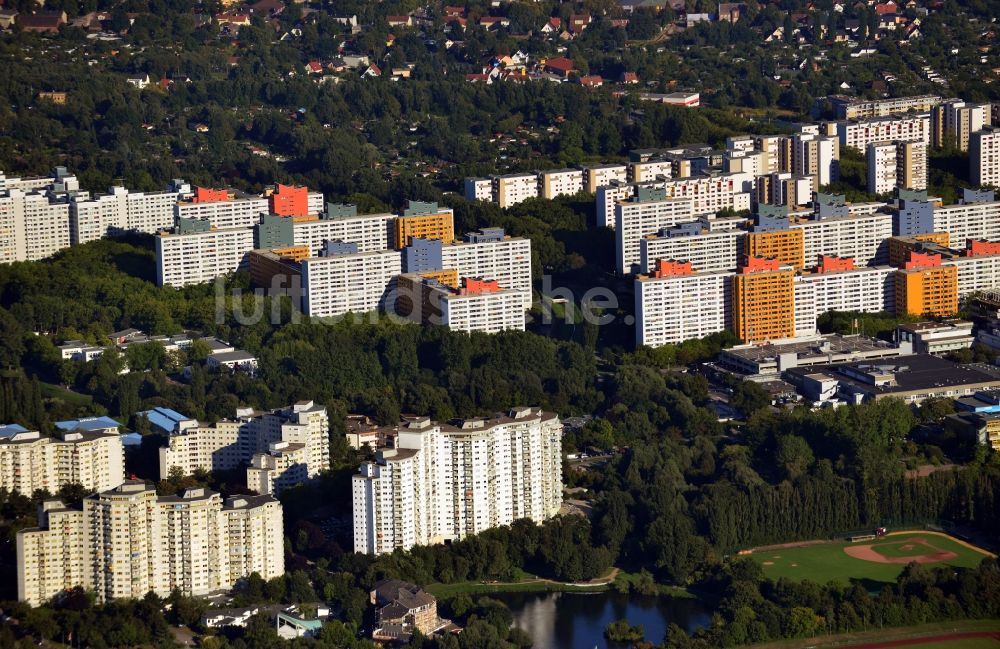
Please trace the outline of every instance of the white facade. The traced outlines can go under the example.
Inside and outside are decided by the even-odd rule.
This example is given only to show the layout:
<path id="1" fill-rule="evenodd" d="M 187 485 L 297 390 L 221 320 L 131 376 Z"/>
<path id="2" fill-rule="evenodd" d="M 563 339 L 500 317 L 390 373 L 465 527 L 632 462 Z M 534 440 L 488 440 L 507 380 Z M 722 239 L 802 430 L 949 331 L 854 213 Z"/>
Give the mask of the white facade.
<path id="1" fill-rule="evenodd" d="M 600 187 L 595 191 L 596 224 L 598 228 L 605 227 L 613 228 L 615 223 L 615 205 L 620 201 L 631 199 L 636 193 L 636 185 L 632 183 L 617 183 Z M 643 186 L 662 187 L 662 182 L 658 183 L 644 183 Z"/>
<path id="2" fill-rule="evenodd" d="M 150 590 L 165 597 L 175 588 L 187 595 L 206 595 L 214 591 L 231 588 L 237 580 L 257 571 L 264 580 L 284 574 L 282 512 L 280 503 L 268 496 L 238 496 L 223 503 L 220 494 L 203 489 L 188 489 L 179 496 L 158 497 L 153 487 L 140 481 L 127 481 L 113 489 L 102 491 L 84 499 L 82 511 L 68 508 L 58 501 L 47 501 L 39 517 L 39 527 L 22 530 L 17 535 L 18 599 L 37 606 L 65 590 L 80 586 L 93 593 L 99 602 L 122 598 L 142 599 Z"/>
<path id="3" fill-rule="evenodd" d="M 111 234 L 123 232 L 127 226 L 126 188 L 120 187 L 112 187 L 109 194 L 101 195 L 92 198 L 74 197 L 70 202 L 71 244 L 76 245 L 103 238 Z"/>
<path id="4" fill-rule="evenodd" d="M 524 238 L 506 237 L 502 240 L 473 243 L 467 242 L 456 242 L 442 246 L 442 267 L 446 269 L 455 269 L 459 277 L 469 277 L 497 281 L 501 289 L 509 289 L 518 291 L 522 297 L 523 310 L 530 308 L 532 299 L 532 281 L 531 240 Z"/>
<path id="5" fill-rule="evenodd" d="M 737 269 L 737 240 L 745 233 L 740 230 L 725 230 L 716 232 L 703 232 L 699 234 L 673 237 L 657 236 L 647 236 L 640 240 L 640 265 L 639 272 L 644 274 L 651 273 L 658 259 L 666 259 L 691 262 L 694 272 L 731 271 Z"/>
<path id="6" fill-rule="evenodd" d="M 893 235 L 892 215 L 884 212 L 865 215 L 852 214 L 847 217 L 830 217 L 819 220 L 803 220 L 790 223 L 790 229 L 801 229 L 803 233 L 803 255 L 806 268 L 810 267 L 816 263 L 820 255 L 828 255 L 853 258 L 856 266 L 862 266 L 888 263 L 888 252 L 885 240 Z"/>
<path id="7" fill-rule="evenodd" d="M 715 176 L 702 176 L 669 180 L 662 184 L 667 193 L 667 198 L 692 200 L 694 214 L 715 214 L 722 210 L 728 209 L 739 211 L 750 209 L 750 195 L 742 190 L 742 174 L 722 174 Z"/>
<path id="8" fill-rule="evenodd" d="M 260 197 L 250 197 L 232 200 L 196 202 L 178 202 L 175 206 L 175 219 L 189 219 L 208 220 L 215 229 L 247 228 L 259 223 L 262 216 L 269 213 L 269 204 L 268 199 Z"/>
<path id="9" fill-rule="evenodd" d="M 924 190 L 927 186 L 927 148 L 924 143 L 917 141 L 911 142 L 881 142 L 868 144 L 866 159 L 867 157 L 868 176 L 867 187 L 869 192 L 879 194 L 889 193 L 897 188 Z"/>
<path id="10" fill-rule="evenodd" d="M 506 330 L 525 331 L 525 309 L 523 292 L 515 290 L 501 290 L 494 292 L 486 292 L 468 295 L 447 294 L 442 296 L 440 303 L 441 309 L 442 324 L 456 331 L 494 333 Z"/>
<path id="11" fill-rule="evenodd" d="M 494 200 L 491 179 L 487 178 L 465 178 L 464 183 L 464 195 L 466 200 L 473 201 L 477 200 L 489 202 Z"/>
<path id="12" fill-rule="evenodd" d="M 184 475 L 192 475 L 196 470 L 227 471 L 247 466 L 255 454 L 268 451 L 271 444 L 278 442 L 296 443 L 304 447 L 303 462 L 308 467 L 307 476 L 312 477 L 329 468 L 329 420 L 325 407 L 315 405 L 312 401 L 304 401 L 285 408 L 267 412 L 259 412 L 248 409 L 239 409 L 234 419 L 220 421 L 213 424 L 200 424 L 185 427 L 169 436 L 167 445 L 159 449 L 159 479 L 166 479 L 172 471 L 178 470 Z"/>
<path id="13" fill-rule="evenodd" d="M 640 241 L 644 236 L 658 233 L 663 229 L 683 222 L 692 220 L 694 216 L 693 199 L 681 199 L 653 200 L 640 202 L 635 200 L 618 202 L 615 207 L 615 224 L 616 258 L 618 271 L 623 274 L 638 272 L 641 260 Z"/>
<path id="14" fill-rule="evenodd" d="M 969 142 L 970 170 L 970 179 L 973 186 L 1000 186 L 1000 128 L 989 127 L 971 134 Z"/>
<path id="15" fill-rule="evenodd" d="M 354 517 L 354 548 L 357 552 L 376 554 L 463 538 L 525 517 L 539 523 L 557 514 L 562 501 L 562 425 L 557 415 L 535 409 L 517 408 L 507 416 L 437 425 L 425 417 L 407 422 L 397 430 L 395 449 L 381 451 L 376 461 L 363 464 L 352 482 Z"/>
<path id="16" fill-rule="evenodd" d="M 615 182 L 627 182 L 628 170 L 625 164 L 606 164 L 584 168 L 584 187 L 588 193 L 595 193 L 599 187 L 607 186 Z"/>
<path id="17" fill-rule="evenodd" d="M 903 141 L 920 141 L 929 147 L 931 142 L 930 116 L 926 113 L 921 114 L 902 115 L 880 118 L 872 118 L 837 123 L 837 131 L 841 146 L 853 148 L 860 153 L 864 153 L 870 143 L 896 140 Z"/>
<path id="18" fill-rule="evenodd" d="M 889 266 L 856 268 L 852 270 L 804 273 L 795 277 L 795 304 L 796 336 L 815 335 L 818 317 L 829 311 L 890 312 L 894 309 L 894 268 Z"/>
<path id="19" fill-rule="evenodd" d="M 506 208 L 528 199 L 539 196 L 537 175 L 533 173 L 522 173 L 492 177 L 492 194 L 495 202 L 502 208 Z"/>
<path id="20" fill-rule="evenodd" d="M 70 245 L 70 228 L 69 205 L 64 201 L 59 202 L 51 201 L 44 193 L 25 193 L 20 189 L 11 189 L 0 195 L 0 263 L 11 263 L 17 261 L 33 261 L 48 257 Z"/>
<path id="21" fill-rule="evenodd" d="M 792 140 L 792 174 L 800 176 L 808 176 L 814 179 L 813 190 L 816 190 L 837 180 L 839 176 L 839 145 L 835 138 L 806 133 L 795 135 Z"/>
<path id="22" fill-rule="evenodd" d="M 307 482 L 311 476 L 307 457 L 308 451 L 304 444 L 281 441 L 271 443 L 266 453 L 256 453 L 251 460 L 251 465 L 246 469 L 247 487 L 257 493 L 278 495 L 283 490 Z"/>
<path id="23" fill-rule="evenodd" d="M 252 228 L 244 227 L 182 234 L 163 233 L 155 238 L 157 269 L 157 285 L 179 287 L 211 281 L 217 277 L 237 271 L 243 263 L 246 255 L 254 246 L 254 233 Z"/>
<path id="24" fill-rule="evenodd" d="M 701 338 L 725 330 L 731 317 L 729 295 L 732 272 L 709 272 L 657 278 L 643 276 L 635 280 L 636 344 L 654 347 L 681 342 L 688 339 Z"/>
<path id="25" fill-rule="evenodd" d="M 117 428 L 98 431 L 61 431 L 58 437 L 41 436 L 38 431 L 29 431 L 11 426 L 0 426 L 0 488 L 30 496 L 37 490 L 46 490 L 53 494 L 66 484 L 79 484 L 89 490 L 103 490 L 120 484 L 125 476 L 123 446 Z"/>
<path id="26" fill-rule="evenodd" d="M 160 231 L 174 226 L 174 211 L 181 194 L 173 191 L 147 193 L 139 192 L 129 192 L 126 197 L 126 230 L 154 234 Z"/>
<path id="27" fill-rule="evenodd" d="M 650 160 L 643 162 L 630 162 L 628 166 L 628 170 L 627 174 L 629 182 L 639 182 L 654 181 L 662 179 L 669 179 L 672 175 L 672 162 L 669 160 Z"/>
<path id="28" fill-rule="evenodd" d="M 369 252 L 333 255 L 306 259 L 301 262 L 303 292 L 303 311 L 311 317 L 330 317 L 343 315 L 349 312 L 361 314 L 375 311 L 384 305 L 391 291 L 394 280 L 402 271 L 402 257 L 400 251 L 387 250 Z"/>
<path id="29" fill-rule="evenodd" d="M 955 204 L 942 207 L 935 207 L 933 211 L 934 232 L 948 232 L 950 245 L 960 248 L 970 239 L 983 240 L 994 242 L 1000 241 L 1000 201 L 985 203 Z"/>
<path id="30" fill-rule="evenodd" d="M 984 291 L 996 291 L 1000 286 L 1000 255 L 984 255 L 982 256 L 969 256 L 957 257 L 942 261 L 942 265 L 954 265 L 957 269 L 957 282 L 958 296 L 960 300 L 974 293 Z"/>
<path id="31" fill-rule="evenodd" d="M 294 245 L 298 246 L 309 245 L 311 255 L 318 256 L 323 249 L 325 240 L 335 240 L 357 244 L 359 253 L 391 249 L 392 238 L 396 216 L 392 214 L 372 214 L 347 217 L 337 217 L 312 221 L 293 222 L 294 238 Z"/>
<path id="32" fill-rule="evenodd" d="M 538 174 L 538 182 L 539 194 L 542 198 L 551 199 L 563 195 L 574 195 L 582 191 L 584 187 L 584 172 L 580 169 L 559 169 L 543 171 Z"/>

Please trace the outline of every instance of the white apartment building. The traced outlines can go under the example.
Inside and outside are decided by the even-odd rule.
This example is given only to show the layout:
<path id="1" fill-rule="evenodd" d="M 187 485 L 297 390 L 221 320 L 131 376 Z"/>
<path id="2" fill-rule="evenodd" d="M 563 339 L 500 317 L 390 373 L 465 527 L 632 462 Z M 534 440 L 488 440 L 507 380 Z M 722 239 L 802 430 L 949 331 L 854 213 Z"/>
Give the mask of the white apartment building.
<path id="1" fill-rule="evenodd" d="M 466 241 L 447 243 L 442 246 L 442 268 L 456 270 L 459 277 L 467 277 L 498 281 L 500 288 L 518 291 L 522 297 L 523 310 L 530 308 L 532 299 L 532 281 L 531 242 L 529 238 L 505 237 L 499 240 L 472 243 Z"/>
<path id="2" fill-rule="evenodd" d="M 493 196 L 492 183 L 491 178 L 470 178 L 464 178 L 464 195 L 466 200 L 473 201 L 479 200 L 488 202 L 494 200 Z"/>
<path id="3" fill-rule="evenodd" d="M 948 232 L 950 246 L 961 247 L 970 239 L 994 242 L 1000 241 L 1000 200 L 986 203 L 955 204 L 941 207 L 935 207 L 933 211 L 933 223 L 935 232 Z"/>
<path id="4" fill-rule="evenodd" d="M 868 192 L 883 194 L 891 192 L 897 188 L 923 190 L 927 188 L 927 148 L 924 143 L 917 141 L 910 142 L 881 142 L 869 144 L 867 148 Z"/>
<path id="5" fill-rule="evenodd" d="M 731 316 L 731 300 L 730 291 L 732 272 L 717 271 L 710 272 L 658 277 L 642 275 L 635 280 L 636 345 L 644 345 L 652 347 L 678 343 L 688 339 L 701 338 L 727 329 Z"/>
<path id="6" fill-rule="evenodd" d="M 851 270 L 803 273 L 795 277 L 794 293 L 796 336 L 807 336 L 816 334 L 818 317 L 830 311 L 891 312 L 894 307 L 894 267 L 886 266 L 858 267 Z"/>
<path id="7" fill-rule="evenodd" d="M 839 143 L 835 138 L 811 133 L 798 133 L 792 139 L 791 148 L 792 160 L 791 171 L 793 175 L 812 177 L 814 191 L 837 180 L 839 176 Z"/>
<path id="8" fill-rule="evenodd" d="M 89 490 L 102 490 L 121 483 L 125 476 L 123 446 L 117 427 L 98 428 L 93 430 L 60 430 L 57 437 L 42 436 L 38 431 L 30 431 L 16 424 L 0 425 L 0 488 L 30 496 L 37 490 L 45 490 L 53 494 L 66 484 L 79 484 Z"/>
<path id="9" fill-rule="evenodd" d="M 538 172 L 538 195 L 546 199 L 551 199 L 563 195 L 574 195 L 582 191 L 584 186 L 584 173 L 582 169 L 556 169 Z"/>
<path id="10" fill-rule="evenodd" d="M 774 173 L 788 173 L 792 171 L 792 163 L 791 148 L 792 138 L 784 135 L 760 135 L 753 136 L 754 150 L 764 154 L 764 158 L 762 163 L 763 173 L 769 174 Z"/>
<path id="11" fill-rule="evenodd" d="M 614 228 L 615 220 L 615 206 L 618 202 L 630 199 L 636 194 L 638 184 L 617 182 L 606 186 L 599 187 L 595 193 L 596 224 L 598 228 L 605 227 Z M 663 188 L 664 181 L 646 181 L 639 186 L 654 188 L 658 187 Z"/>
<path id="12" fill-rule="evenodd" d="M 669 180 L 662 183 L 668 199 L 692 199 L 693 212 L 697 215 L 706 214 L 713 215 L 725 209 L 740 211 L 750 209 L 750 194 L 741 190 L 743 177 L 739 174 L 722 174 L 711 176 L 699 176 Z"/>
<path id="13" fill-rule="evenodd" d="M 432 422 L 427 417 L 408 420 L 397 429 L 395 448 L 381 451 L 374 462 L 366 462 L 352 481 L 354 521 L 354 550 L 371 555 L 459 539 L 524 518 L 540 522 L 557 515 L 562 501 L 562 425 L 557 415 L 532 408 L 516 408 L 507 415 L 484 419 L 457 420 L 446 424 Z"/>
<path id="14" fill-rule="evenodd" d="M 211 281 L 217 277 L 233 273 L 241 267 L 248 252 L 254 248 L 254 233 L 251 227 L 238 227 L 180 234 L 163 233 L 155 237 L 157 268 L 157 285 L 179 287 Z"/>
<path id="15" fill-rule="evenodd" d="M 524 303 L 524 295 L 522 291 L 510 289 L 503 289 L 499 291 L 463 295 L 443 291 L 440 300 L 442 324 L 454 331 L 496 333 L 506 330 L 525 330 L 526 313 Z"/>
<path id="16" fill-rule="evenodd" d="M 126 198 L 126 221 L 125 228 L 130 231 L 154 234 L 160 231 L 174 226 L 175 206 L 184 193 L 177 191 L 166 191 L 145 193 L 141 192 L 128 192 Z"/>
<path id="17" fill-rule="evenodd" d="M 949 144 L 961 151 L 968 151 L 971 134 L 992 124 L 992 104 L 973 104 L 957 99 L 949 99 L 936 106 L 931 111 L 932 145 L 939 148 Z"/>
<path id="18" fill-rule="evenodd" d="M 246 466 L 257 453 L 267 452 L 273 443 L 284 442 L 301 445 L 305 450 L 302 457 L 307 477 L 312 477 L 329 468 L 329 422 L 326 408 L 311 401 L 303 401 L 284 408 L 268 412 L 255 411 L 249 408 L 239 408 L 233 419 L 209 424 L 198 423 L 185 425 L 169 436 L 167 446 L 159 448 L 159 470 L 161 479 L 168 477 L 172 470 L 180 470 L 182 474 L 189 475 L 200 469 L 210 471 L 232 470 Z"/>
<path id="19" fill-rule="evenodd" d="M 693 199 L 689 198 L 684 199 L 640 200 L 641 196 L 632 200 L 616 203 L 615 210 L 616 261 L 619 273 L 625 274 L 638 272 L 641 259 L 640 242 L 644 236 L 658 233 L 663 229 L 684 222 L 692 220 L 694 216 Z"/>
<path id="20" fill-rule="evenodd" d="M 200 202 L 188 201 L 176 203 L 174 212 L 175 220 L 184 219 L 208 220 L 213 228 L 219 230 L 237 228 L 248 228 L 259 223 L 262 216 L 269 213 L 269 204 L 268 199 L 254 196 L 222 201 L 204 201 Z"/>
<path id="21" fill-rule="evenodd" d="M 312 317 L 334 317 L 348 313 L 361 314 L 375 311 L 384 306 L 392 291 L 395 278 L 402 273 L 402 253 L 394 250 L 377 251 L 330 255 L 305 259 L 301 262 L 303 294 L 303 312 Z"/>
<path id="22" fill-rule="evenodd" d="M 539 196 L 539 186 L 537 174 L 533 173 L 521 173 L 496 176 L 491 179 L 492 185 L 491 193 L 494 200 L 501 208 L 506 208 L 528 199 Z"/>
<path id="23" fill-rule="evenodd" d="M 931 140 L 930 117 L 926 112 L 921 114 L 903 115 L 839 122 L 836 127 L 841 146 L 853 148 L 860 153 L 864 153 L 868 145 L 875 142 L 892 141 L 919 141 L 930 147 Z"/>
<path id="24" fill-rule="evenodd" d="M 1000 186 L 1000 128 L 989 126 L 977 132 L 970 134 L 969 145 L 970 167 L 970 179 L 973 186 Z"/>
<path id="25" fill-rule="evenodd" d="M 238 496 L 223 502 L 219 494 L 205 489 L 188 489 L 178 496 L 157 496 L 153 486 L 135 479 L 85 498 L 82 510 L 68 508 L 59 501 L 46 501 L 39 515 L 39 527 L 22 530 L 17 535 L 18 599 L 37 606 L 66 590 L 79 586 L 94 593 L 99 603 L 121 598 L 141 599 L 150 591 L 166 597 L 175 587 L 187 595 L 204 595 L 232 587 L 237 580 L 257 571 L 264 580 L 284 574 L 282 512 L 280 503 L 268 496 Z"/>
<path id="26" fill-rule="evenodd" d="M 626 165 L 613 163 L 588 167 L 584 169 L 584 187 L 588 193 L 595 193 L 599 187 L 607 186 L 615 182 L 627 182 L 628 170 Z"/>
<path id="27" fill-rule="evenodd" d="M 276 496 L 285 489 L 302 484 L 309 480 L 308 450 L 305 444 L 286 441 L 278 441 L 270 444 L 266 453 L 255 453 L 246 472 L 247 484 L 248 488 L 261 494 L 272 494 Z"/>
<path id="28" fill-rule="evenodd" d="M 369 214 L 368 215 L 337 217 L 293 223 L 294 245 L 299 246 L 309 245 L 311 255 L 318 256 L 323 249 L 325 241 L 330 240 L 356 244 L 360 253 L 391 249 L 396 216 L 392 214 Z"/>
<path id="29" fill-rule="evenodd" d="M 957 282 L 958 296 L 960 300 L 974 293 L 984 291 L 996 291 L 1000 286 L 1000 255 L 983 255 L 981 256 L 966 256 L 956 257 L 942 261 L 942 265 L 954 265 L 957 270 Z"/>
<path id="30" fill-rule="evenodd" d="M 857 266 L 888 264 L 888 250 L 885 240 L 893 235 L 892 215 L 887 213 L 851 214 L 846 217 L 828 217 L 816 220 L 808 219 L 793 220 L 790 224 L 790 229 L 801 229 L 803 233 L 803 254 L 806 267 L 810 267 L 816 263 L 820 255 L 829 255 L 853 258 Z"/>
<path id="31" fill-rule="evenodd" d="M 629 162 L 627 169 L 627 180 L 631 183 L 638 183 L 672 178 L 672 160 L 649 160 L 642 162 Z"/>
<path id="32" fill-rule="evenodd" d="M 70 214 L 71 244 L 77 245 L 106 237 L 110 234 L 125 232 L 127 225 L 127 214 L 126 199 L 128 192 L 124 187 L 111 187 L 108 194 L 100 195 L 90 198 L 83 196 L 74 196 L 70 201 Z"/>
<path id="33" fill-rule="evenodd" d="M 829 98 L 833 104 L 838 119 L 854 119 L 880 117 L 910 112 L 927 112 L 941 102 L 941 97 L 934 95 L 924 95 L 920 96 L 913 96 L 872 100 L 835 96 Z"/>
<path id="34" fill-rule="evenodd" d="M 17 261 L 32 261 L 46 258 L 70 245 L 70 227 L 69 204 L 64 201 L 52 201 L 46 194 L 25 192 L 15 188 L 0 194 L 0 263 L 11 263 Z"/>
<path id="35" fill-rule="evenodd" d="M 645 274 L 651 273 L 657 259 L 668 259 L 691 262 L 694 273 L 722 271 L 734 271 L 737 267 L 738 239 L 746 233 L 741 230 L 723 230 L 714 232 L 706 231 L 691 235 L 671 236 L 649 235 L 639 241 L 640 258 L 639 272 Z"/>

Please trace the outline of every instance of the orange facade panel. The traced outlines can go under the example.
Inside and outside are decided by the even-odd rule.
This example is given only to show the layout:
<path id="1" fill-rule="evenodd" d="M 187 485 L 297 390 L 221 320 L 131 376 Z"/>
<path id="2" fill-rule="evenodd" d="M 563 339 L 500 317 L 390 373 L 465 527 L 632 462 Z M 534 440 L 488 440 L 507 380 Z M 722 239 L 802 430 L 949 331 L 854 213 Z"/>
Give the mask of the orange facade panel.
<path id="1" fill-rule="evenodd" d="M 742 272 L 733 276 L 732 280 L 733 292 L 733 331 L 743 342 L 760 342 L 793 337 L 795 332 L 794 289 L 794 272 L 791 268 L 782 270 Z"/>
<path id="2" fill-rule="evenodd" d="M 454 240 L 454 233 L 453 216 L 449 211 L 440 213 L 423 215 L 401 216 L 396 218 L 395 227 L 395 249 L 402 249 L 409 245 L 412 238 L 424 238 L 449 242 Z"/>
<path id="3" fill-rule="evenodd" d="M 744 257 L 754 257 L 780 260 L 781 264 L 791 266 L 797 270 L 802 270 L 804 266 L 804 232 L 800 229 L 785 230 L 748 233 L 745 237 Z"/>
<path id="4" fill-rule="evenodd" d="M 908 315 L 943 317 L 952 316 L 958 311 L 957 278 L 957 270 L 956 266 L 946 265 L 897 270 L 894 277 L 895 291 L 895 312 L 897 316 Z"/>

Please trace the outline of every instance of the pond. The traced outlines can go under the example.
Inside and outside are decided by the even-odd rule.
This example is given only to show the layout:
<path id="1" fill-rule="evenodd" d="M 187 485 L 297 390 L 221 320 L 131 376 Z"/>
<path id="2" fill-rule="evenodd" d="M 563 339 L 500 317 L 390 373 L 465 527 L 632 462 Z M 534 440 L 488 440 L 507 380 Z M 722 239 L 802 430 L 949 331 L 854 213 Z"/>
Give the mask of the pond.
<path id="1" fill-rule="evenodd" d="M 674 623 L 691 632 L 710 624 L 710 613 L 699 600 L 615 593 L 610 591 L 595 593 L 510 593 L 489 595 L 506 603 L 513 613 L 515 626 L 525 630 L 533 638 L 536 649 L 617 649 L 620 645 L 608 642 L 603 635 L 606 624 L 618 619 L 626 619 L 632 625 L 643 624 L 646 640 L 657 644 L 662 642 L 669 624 Z"/>

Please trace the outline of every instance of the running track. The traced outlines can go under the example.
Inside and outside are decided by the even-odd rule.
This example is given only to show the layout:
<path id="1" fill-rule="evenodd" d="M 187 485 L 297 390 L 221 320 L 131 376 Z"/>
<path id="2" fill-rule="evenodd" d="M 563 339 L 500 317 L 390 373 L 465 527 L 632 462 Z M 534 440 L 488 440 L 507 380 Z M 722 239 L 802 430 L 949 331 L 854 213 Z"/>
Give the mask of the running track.
<path id="1" fill-rule="evenodd" d="M 938 635 L 914 638 L 855 645 L 849 645 L 849 649 L 888 649 L 900 647 L 916 647 L 923 644 L 936 643 L 942 643 L 951 641 L 986 638 L 991 638 L 1000 642 L 1000 632 L 988 632 L 969 632 Z"/>

